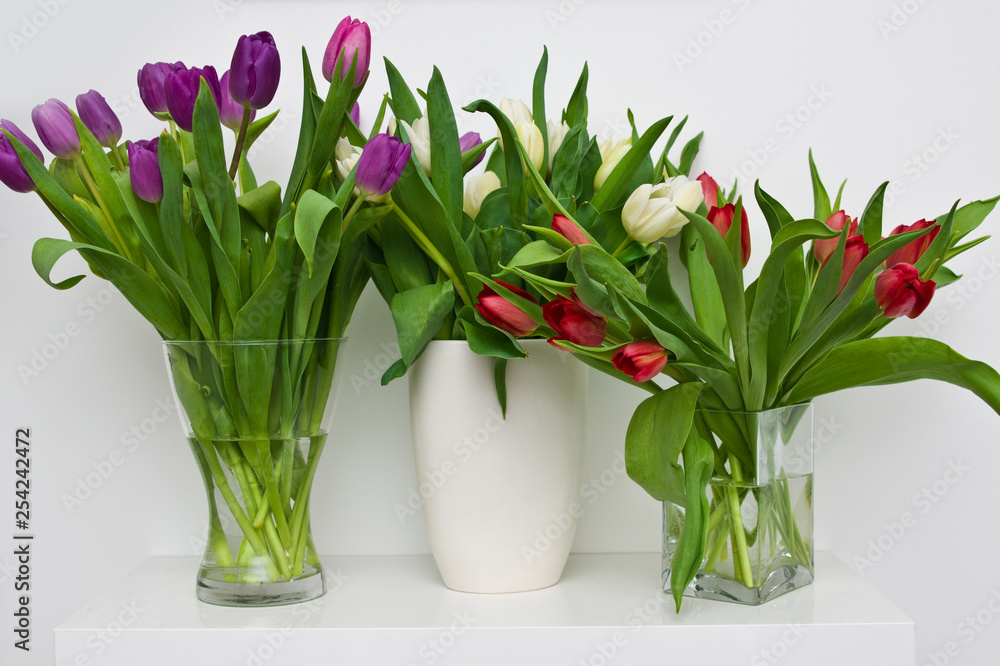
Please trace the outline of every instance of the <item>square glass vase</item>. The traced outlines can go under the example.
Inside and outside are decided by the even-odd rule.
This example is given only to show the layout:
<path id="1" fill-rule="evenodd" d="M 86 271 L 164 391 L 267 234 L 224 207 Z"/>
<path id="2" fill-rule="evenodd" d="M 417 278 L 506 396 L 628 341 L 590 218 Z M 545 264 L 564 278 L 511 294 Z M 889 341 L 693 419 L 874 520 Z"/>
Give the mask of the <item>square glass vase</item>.
<path id="1" fill-rule="evenodd" d="M 706 489 L 710 515 L 704 557 L 700 568 L 684 592 L 684 596 L 725 601 L 747 605 L 759 605 L 790 591 L 807 585 L 813 581 L 813 406 L 804 404 L 757 412 L 696 411 L 696 417 L 712 431 L 716 446 L 726 445 L 726 437 L 742 436 L 755 460 L 754 468 L 736 475 L 727 463 L 727 476 L 714 475 Z M 664 591 L 670 593 L 673 556 L 684 528 L 685 508 L 669 502 L 663 502 L 663 523 L 662 583 Z"/>

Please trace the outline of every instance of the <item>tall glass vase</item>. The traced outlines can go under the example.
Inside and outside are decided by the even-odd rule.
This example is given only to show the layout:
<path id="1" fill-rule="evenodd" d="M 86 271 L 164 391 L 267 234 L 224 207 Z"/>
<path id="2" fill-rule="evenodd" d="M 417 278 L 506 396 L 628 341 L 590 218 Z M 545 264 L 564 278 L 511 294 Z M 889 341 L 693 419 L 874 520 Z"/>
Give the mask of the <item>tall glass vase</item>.
<path id="1" fill-rule="evenodd" d="M 715 446 L 726 446 L 727 438 L 743 438 L 754 458 L 752 465 L 735 470 L 728 464 L 724 474 L 715 474 L 706 488 L 709 505 L 708 535 L 702 565 L 683 595 L 750 605 L 758 605 L 787 592 L 807 585 L 813 581 L 813 521 L 812 492 L 813 470 L 813 409 L 811 404 L 796 405 L 759 412 L 728 412 L 697 410 L 694 417 L 704 433 L 711 432 Z M 672 563 L 684 525 L 685 508 L 664 501 L 663 590 L 670 592 Z"/>
<path id="2" fill-rule="evenodd" d="M 231 606 L 272 606 L 305 601 L 322 595 L 325 591 L 321 566 L 310 532 L 309 497 L 319 459 L 327 439 L 333 410 L 331 401 L 336 362 L 343 338 L 238 342 L 165 341 L 164 346 L 168 371 L 188 440 L 207 492 L 210 531 L 197 579 L 197 598 L 209 603 Z"/>

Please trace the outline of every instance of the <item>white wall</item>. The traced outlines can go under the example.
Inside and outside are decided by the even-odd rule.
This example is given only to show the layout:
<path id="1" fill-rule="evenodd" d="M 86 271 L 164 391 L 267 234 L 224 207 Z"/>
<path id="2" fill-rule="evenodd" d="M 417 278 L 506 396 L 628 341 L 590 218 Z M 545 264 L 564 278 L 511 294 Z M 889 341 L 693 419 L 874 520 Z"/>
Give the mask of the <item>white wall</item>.
<path id="1" fill-rule="evenodd" d="M 333 27 L 346 12 L 370 22 L 375 38 L 372 75 L 362 99 L 368 123 L 386 87 L 380 56 L 391 58 L 413 86 L 426 84 L 432 63 L 442 68 L 454 102 L 530 96 L 530 82 L 543 43 L 550 47 L 549 106 L 553 112 L 567 100 L 585 58 L 591 64 L 590 113 L 595 133 L 626 132 L 626 104 L 644 127 L 665 114 L 691 115 L 689 126 L 707 133 L 697 167 L 728 185 L 735 171 L 747 185 L 755 178 L 799 216 L 812 214 L 806 154 L 811 146 L 830 187 L 850 176 L 844 206 L 857 215 L 878 183 L 891 179 L 898 190 L 886 210 L 888 227 L 945 212 L 956 198 L 985 199 L 1000 191 L 1000 52 L 994 39 L 1000 8 L 988 2 L 911 0 L 647 2 L 560 0 L 509 3 L 408 1 L 279 3 L 262 0 L 150 3 L 115 0 L 7 0 L 0 27 L 1 116 L 30 128 L 30 108 L 52 96 L 68 101 L 92 86 L 117 103 L 129 138 L 152 137 L 160 128 L 135 97 L 135 72 L 145 61 L 177 60 L 226 68 L 238 35 L 269 28 L 283 52 L 285 75 L 276 101 L 290 120 L 257 155 L 258 172 L 283 182 L 292 156 L 300 105 L 299 45 L 318 63 Z M 51 663 L 51 628 L 150 555 L 194 555 L 205 512 L 203 489 L 175 417 L 151 427 L 169 393 L 156 334 L 109 285 L 91 277 L 70 291 L 54 292 L 33 274 L 29 256 L 36 237 L 63 233 L 36 198 L 0 192 L 0 313 L 0 396 L 2 543 L 11 543 L 14 429 L 32 428 L 34 648 L 30 661 L 9 647 L 12 600 L 9 547 L 0 546 L 0 654 L 4 663 Z M 972 396 L 948 384 L 924 383 L 853 391 L 818 400 L 818 417 L 826 426 L 815 479 L 817 545 L 860 567 L 868 580 L 916 620 L 918 664 L 954 640 L 957 664 L 987 664 L 1000 646 L 1000 634 L 991 624 L 979 633 L 958 626 L 970 616 L 993 619 L 986 603 L 1000 586 L 997 416 Z M 427 553 L 420 515 L 400 522 L 393 510 L 415 485 L 409 439 L 405 381 L 381 389 L 366 371 L 393 339 L 391 320 L 373 290 L 355 313 L 339 411 L 337 444 L 328 448 L 313 495 L 315 540 L 326 553 Z M 1000 365 L 996 341 L 1000 288 L 997 242 L 989 242 L 954 263 L 967 280 L 941 293 L 920 320 L 894 323 L 896 334 L 934 335 L 968 356 Z M 586 509 L 574 548 L 582 552 L 656 550 L 660 539 L 659 507 L 623 476 Z M 588 408 L 587 476 L 599 476 L 620 452 L 625 424 L 643 393 L 594 374 Z M 123 461 L 80 505 L 67 508 L 64 501 L 118 450 Z M 18 371 L 72 324 L 77 332 L 37 375 L 23 380 Z M 747 271 L 759 271 L 768 240 L 761 216 L 751 208 L 756 252 Z M 74 257 L 56 267 L 59 278 L 76 274 L 84 265 Z M 126 433 L 144 426 L 153 431 L 134 441 Z M 482 119 L 468 119 L 462 127 L 486 128 Z M 902 534 L 892 526 L 912 516 Z"/>

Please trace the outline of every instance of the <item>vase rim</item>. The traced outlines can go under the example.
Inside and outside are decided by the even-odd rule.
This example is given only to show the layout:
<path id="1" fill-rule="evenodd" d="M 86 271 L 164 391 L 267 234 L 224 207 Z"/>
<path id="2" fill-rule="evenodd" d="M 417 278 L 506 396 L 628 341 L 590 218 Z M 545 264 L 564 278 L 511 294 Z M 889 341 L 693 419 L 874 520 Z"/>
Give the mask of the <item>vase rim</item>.
<path id="1" fill-rule="evenodd" d="M 758 410 L 736 409 L 719 409 L 698 407 L 694 408 L 696 412 L 722 413 L 739 414 L 764 414 L 769 412 L 773 412 L 807 407 L 812 408 L 815 404 L 811 401 L 806 402 L 796 403 Z"/>

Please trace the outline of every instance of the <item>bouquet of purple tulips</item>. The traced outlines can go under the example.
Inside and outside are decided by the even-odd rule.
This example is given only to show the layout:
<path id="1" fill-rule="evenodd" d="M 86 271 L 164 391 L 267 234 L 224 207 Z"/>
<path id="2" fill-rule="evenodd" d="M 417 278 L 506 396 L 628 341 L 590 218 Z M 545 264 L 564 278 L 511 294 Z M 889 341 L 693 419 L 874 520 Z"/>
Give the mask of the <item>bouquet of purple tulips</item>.
<path id="1" fill-rule="evenodd" d="M 52 283 L 49 273 L 62 255 L 75 250 L 86 260 L 95 276 L 110 281 L 164 339 L 175 391 L 185 413 L 191 446 L 242 533 L 228 544 L 210 492 L 212 515 L 209 542 L 217 564 L 244 577 L 261 583 L 295 579 L 314 558 L 305 507 L 322 440 L 315 439 L 330 393 L 338 345 L 322 342 L 341 339 L 370 274 L 361 254 L 368 232 L 391 208 L 381 203 L 409 160 L 411 148 L 387 133 L 366 137 L 357 126 L 356 102 L 368 76 L 371 42 L 368 25 L 347 17 L 336 27 L 324 56 L 321 72 L 330 85 L 325 97 L 319 96 L 306 54 L 302 120 L 294 163 L 285 188 L 273 181 L 258 183 L 248 159 L 249 150 L 278 114 L 255 117 L 272 102 L 280 80 L 280 57 L 272 36 L 265 31 L 239 38 L 229 70 L 219 76 L 215 67 L 188 67 L 179 62 L 146 64 L 138 73 L 139 94 L 149 111 L 167 124 L 162 134 L 148 140 L 128 140 L 122 150 L 123 127 L 103 97 L 93 90 L 77 97 L 76 112 L 54 98 L 36 107 L 30 116 L 42 144 L 54 156 L 47 162 L 35 142 L 11 122 L 3 119 L 0 137 L 0 180 L 17 192 L 35 192 L 67 231 L 68 238 L 41 238 L 33 247 L 32 262 L 40 277 L 58 290 L 73 287 L 84 275 Z M 342 138 L 364 149 L 347 174 L 335 170 L 335 148 Z M 307 461 L 293 445 L 295 437 L 314 438 Z M 235 149 L 227 155 L 223 127 L 235 132 Z M 275 341 L 260 354 L 247 351 L 263 341 Z"/>

